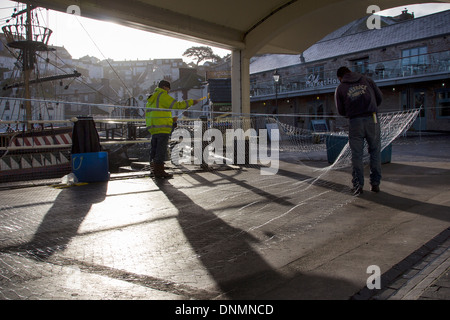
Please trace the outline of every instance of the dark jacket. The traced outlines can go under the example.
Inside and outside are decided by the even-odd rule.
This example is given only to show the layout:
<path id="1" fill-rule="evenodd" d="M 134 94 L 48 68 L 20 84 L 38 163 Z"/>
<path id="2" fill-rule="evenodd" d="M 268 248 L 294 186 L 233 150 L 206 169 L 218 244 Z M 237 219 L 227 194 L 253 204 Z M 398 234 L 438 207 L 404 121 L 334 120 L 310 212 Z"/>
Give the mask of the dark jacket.
<path id="1" fill-rule="evenodd" d="M 376 85 L 373 80 L 365 76 L 355 72 L 344 74 L 341 84 L 337 88 L 335 92 L 335 103 L 339 114 L 348 118 L 352 118 L 370 115 L 378 112 L 378 107 L 382 101 L 382 93 Z"/>

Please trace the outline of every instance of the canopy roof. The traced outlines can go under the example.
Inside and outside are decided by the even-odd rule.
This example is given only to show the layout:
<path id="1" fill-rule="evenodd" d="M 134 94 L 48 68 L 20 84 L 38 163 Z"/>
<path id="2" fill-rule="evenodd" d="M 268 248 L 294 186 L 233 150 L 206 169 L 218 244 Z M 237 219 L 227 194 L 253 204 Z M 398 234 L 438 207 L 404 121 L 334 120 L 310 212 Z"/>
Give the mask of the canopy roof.
<path id="1" fill-rule="evenodd" d="M 257 54 L 273 53 L 298 54 L 334 30 L 354 20 L 368 15 L 367 8 L 373 4 L 372 0 L 268 0 L 229 0 L 225 1 L 197 0 L 172 0 L 168 1 L 150 0 L 35 0 L 30 2 L 41 7 L 66 12 L 71 5 L 78 5 L 81 16 L 114 22 L 131 27 L 185 39 L 232 50 L 242 50 L 247 58 Z M 424 1 L 404 0 L 377 0 L 376 4 L 382 9 L 411 4 L 421 3 Z M 445 0 L 437 2 L 450 2 Z"/>

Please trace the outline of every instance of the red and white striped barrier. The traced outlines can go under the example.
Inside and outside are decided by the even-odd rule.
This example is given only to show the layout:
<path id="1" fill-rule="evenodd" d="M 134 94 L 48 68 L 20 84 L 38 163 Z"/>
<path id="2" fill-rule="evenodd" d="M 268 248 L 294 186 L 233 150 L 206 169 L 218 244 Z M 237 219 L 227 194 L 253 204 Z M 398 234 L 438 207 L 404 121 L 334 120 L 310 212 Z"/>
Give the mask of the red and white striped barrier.
<path id="1" fill-rule="evenodd" d="M 72 143 L 72 133 L 66 133 L 64 134 L 48 135 L 40 136 L 20 137 L 16 137 L 12 139 L 11 145 L 16 147 L 20 147 L 24 146 L 28 147 L 37 146 L 42 146 L 63 145 L 67 145 Z"/>

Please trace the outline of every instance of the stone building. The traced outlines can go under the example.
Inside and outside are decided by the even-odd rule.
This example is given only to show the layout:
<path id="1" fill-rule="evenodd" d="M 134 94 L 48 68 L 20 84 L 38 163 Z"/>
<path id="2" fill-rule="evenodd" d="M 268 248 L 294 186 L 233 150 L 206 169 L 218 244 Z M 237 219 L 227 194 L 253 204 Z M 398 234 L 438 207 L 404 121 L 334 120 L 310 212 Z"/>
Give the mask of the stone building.
<path id="1" fill-rule="evenodd" d="M 450 10 L 418 18 L 404 10 L 401 15 L 394 17 L 381 17 L 381 29 L 368 29 L 366 24 L 367 16 L 355 21 L 333 32 L 309 48 L 299 55 L 266 55 L 253 58 L 250 65 L 251 77 L 251 110 L 255 113 L 284 114 L 298 114 L 298 117 L 290 117 L 286 120 L 297 126 L 310 129 L 312 119 L 326 119 L 331 129 L 338 129 L 346 123 L 342 117 L 337 117 L 334 101 L 334 92 L 338 84 L 336 70 L 341 66 L 347 66 L 353 70 L 367 75 L 373 78 L 384 94 L 381 112 L 398 111 L 421 107 L 422 111 L 411 130 L 450 130 Z M 275 72 L 280 77 L 278 82 L 273 81 Z"/>

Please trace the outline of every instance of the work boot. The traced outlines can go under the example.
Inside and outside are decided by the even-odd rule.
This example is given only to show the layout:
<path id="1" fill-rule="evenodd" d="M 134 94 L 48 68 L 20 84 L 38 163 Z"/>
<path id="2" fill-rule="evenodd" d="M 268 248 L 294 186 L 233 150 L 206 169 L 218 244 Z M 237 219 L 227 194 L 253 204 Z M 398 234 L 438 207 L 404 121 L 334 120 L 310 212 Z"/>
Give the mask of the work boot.
<path id="1" fill-rule="evenodd" d="M 354 196 L 358 196 L 362 194 L 363 194 L 363 188 L 359 186 L 356 186 L 352 188 L 351 191 Z"/>
<path id="2" fill-rule="evenodd" d="M 151 161 L 150 164 L 150 177 L 153 177 L 154 175 L 154 169 L 155 171 L 154 165 L 155 165 L 153 161 Z"/>
<path id="3" fill-rule="evenodd" d="M 154 165 L 154 174 L 155 178 L 158 178 L 169 179 L 173 177 L 173 175 L 166 172 L 165 172 L 164 168 L 164 164 L 160 164 L 156 163 Z"/>

